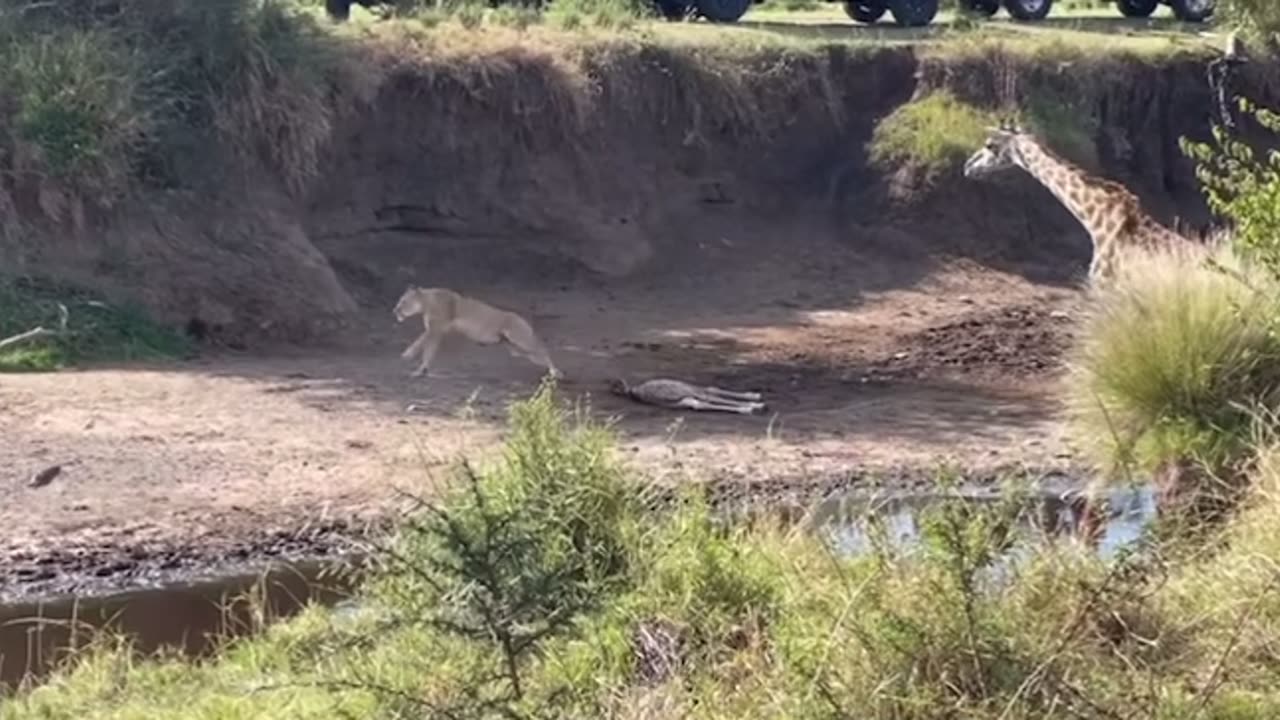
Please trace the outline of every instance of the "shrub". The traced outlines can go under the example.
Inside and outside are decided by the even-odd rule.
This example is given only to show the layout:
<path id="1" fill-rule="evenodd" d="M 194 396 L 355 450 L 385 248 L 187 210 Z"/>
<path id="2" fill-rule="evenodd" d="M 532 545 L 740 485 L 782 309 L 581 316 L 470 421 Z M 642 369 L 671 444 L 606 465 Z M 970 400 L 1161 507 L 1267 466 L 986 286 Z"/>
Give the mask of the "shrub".
<path id="1" fill-rule="evenodd" d="M 988 127 L 997 125 L 994 115 L 962 102 L 948 91 L 937 91 L 897 108 L 877 124 L 869 146 L 870 162 L 887 169 L 903 164 L 908 164 L 923 171 L 927 177 L 933 177 L 945 170 L 963 163 L 964 159 L 985 141 Z"/>
<path id="2" fill-rule="evenodd" d="M 439 502 L 424 502 L 402 531 L 398 542 L 384 552 L 389 571 L 380 581 L 377 595 L 398 611 L 406 622 L 423 624 L 446 635 L 490 647 L 501 666 L 485 668 L 480 685 L 502 685 L 487 702 L 519 702 L 526 696 L 522 669 L 543 642 L 570 629 L 579 617 L 628 586 L 641 494 L 611 459 L 609 438 L 604 429 L 583 420 L 571 427 L 555 403 L 552 382 L 545 383 L 530 400 L 514 405 L 504 459 L 496 466 L 482 471 L 465 468 L 460 483 Z"/>
<path id="3" fill-rule="evenodd" d="M 1222 21 L 1242 30 L 1256 38 L 1274 44 L 1280 36 L 1280 5 L 1270 0 L 1219 0 L 1215 12 Z"/>
<path id="4" fill-rule="evenodd" d="M 1170 254 L 1153 254 L 1127 265 L 1111 288 L 1101 291 L 1084 321 L 1072 362 L 1073 374 L 1069 389 L 1077 432 L 1099 462 L 1114 469 L 1132 467 L 1151 471 L 1169 459 L 1192 458 L 1214 471 L 1224 469 L 1246 454 L 1255 409 L 1275 407 L 1280 400 L 1280 337 L 1277 333 L 1278 279 L 1224 250 L 1216 258 L 1221 270 Z"/>

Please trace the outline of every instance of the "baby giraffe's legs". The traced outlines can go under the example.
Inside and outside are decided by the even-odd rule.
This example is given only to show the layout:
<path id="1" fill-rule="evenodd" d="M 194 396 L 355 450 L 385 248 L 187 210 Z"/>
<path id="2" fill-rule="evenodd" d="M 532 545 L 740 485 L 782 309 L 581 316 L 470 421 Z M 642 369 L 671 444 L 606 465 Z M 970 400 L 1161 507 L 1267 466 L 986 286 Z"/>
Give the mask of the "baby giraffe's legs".
<path id="1" fill-rule="evenodd" d="M 712 411 L 727 412 L 739 414 L 751 414 L 761 407 L 759 403 L 745 403 L 726 400 L 721 401 L 693 398 L 689 397 L 678 401 L 678 407 L 698 411 Z"/>
<path id="2" fill-rule="evenodd" d="M 750 392 L 731 391 L 712 386 L 702 386 L 700 389 L 708 395 L 716 398 L 732 400 L 753 402 L 760 401 L 762 397 L 760 393 Z"/>

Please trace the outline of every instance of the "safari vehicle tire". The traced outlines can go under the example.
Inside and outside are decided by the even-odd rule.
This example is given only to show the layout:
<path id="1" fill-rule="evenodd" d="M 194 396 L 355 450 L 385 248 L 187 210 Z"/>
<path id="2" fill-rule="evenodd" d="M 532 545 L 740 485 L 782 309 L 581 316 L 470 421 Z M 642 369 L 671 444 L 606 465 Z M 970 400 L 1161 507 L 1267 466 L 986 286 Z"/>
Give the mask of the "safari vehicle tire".
<path id="1" fill-rule="evenodd" d="M 1123 16 L 1131 18 L 1145 18 L 1150 16 L 1159 5 L 1159 0 L 1116 0 L 1116 5 Z"/>
<path id="2" fill-rule="evenodd" d="M 939 0 L 888 0 L 889 10 L 897 24 L 904 27 L 919 27 L 928 25 L 935 17 L 939 9 Z"/>
<path id="3" fill-rule="evenodd" d="M 878 21 L 887 11 L 887 6 L 883 0 L 844 0 L 843 4 L 846 14 L 853 20 L 860 23 L 872 24 Z"/>

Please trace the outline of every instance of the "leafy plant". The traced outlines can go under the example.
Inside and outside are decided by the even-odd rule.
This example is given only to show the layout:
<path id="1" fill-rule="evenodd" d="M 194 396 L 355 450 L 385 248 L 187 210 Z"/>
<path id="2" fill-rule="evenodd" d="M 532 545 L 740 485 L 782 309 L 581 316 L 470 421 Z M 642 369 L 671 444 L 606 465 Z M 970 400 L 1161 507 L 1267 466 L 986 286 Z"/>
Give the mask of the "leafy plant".
<path id="1" fill-rule="evenodd" d="M 1232 244 L 1242 256 L 1267 268 L 1273 276 L 1280 277 L 1280 151 L 1269 149 L 1262 156 L 1250 145 L 1231 135 L 1222 127 L 1214 126 L 1211 143 L 1196 143 L 1183 138 L 1182 148 L 1196 163 L 1196 174 L 1211 210 L 1227 218 L 1232 224 Z M 1241 97 L 1239 104 L 1242 113 L 1276 138 L 1280 140 L 1280 115 Z"/>
<path id="2" fill-rule="evenodd" d="M 381 584 L 381 596 L 403 612 L 406 623 L 422 622 L 439 631 L 495 650 L 502 666 L 477 684 L 503 686 L 492 702 L 520 702 L 526 695 L 523 666 L 542 642 L 571 628 L 580 616 L 627 586 L 632 562 L 629 537 L 636 531 L 639 492 L 610 459 L 608 436 L 603 429 L 583 421 L 571 429 L 563 412 L 555 404 L 552 381 L 547 381 L 531 399 L 512 407 L 512 431 L 502 463 L 483 471 L 464 465 L 459 484 L 440 502 L 421 501 L 418 512 L 405 525 L 398 543 L 383 552 L 389 571 Z"/>

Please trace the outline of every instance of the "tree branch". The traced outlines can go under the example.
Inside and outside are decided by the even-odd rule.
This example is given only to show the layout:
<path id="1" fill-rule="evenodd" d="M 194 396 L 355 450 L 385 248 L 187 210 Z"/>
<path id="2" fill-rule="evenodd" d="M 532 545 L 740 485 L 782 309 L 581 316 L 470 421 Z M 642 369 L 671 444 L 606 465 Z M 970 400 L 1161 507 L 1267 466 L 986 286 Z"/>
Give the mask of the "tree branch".
<path id="1" fill-rule="evenodd" d="M 2 349 L 28 341 L 43 337 L 56 335 L 57 333 L 47 329 L 42 326 L 38 327 L 16 335 L 0 340 L 0 349 Z"/>

